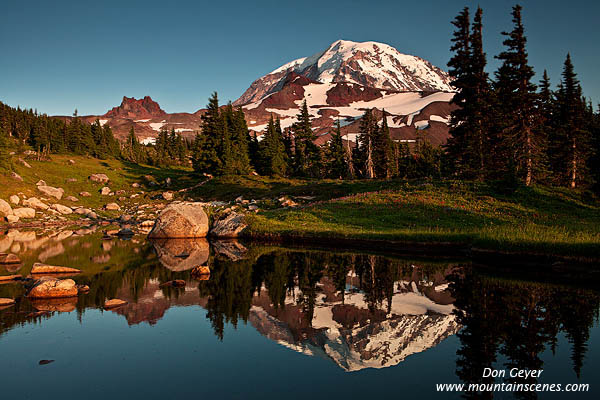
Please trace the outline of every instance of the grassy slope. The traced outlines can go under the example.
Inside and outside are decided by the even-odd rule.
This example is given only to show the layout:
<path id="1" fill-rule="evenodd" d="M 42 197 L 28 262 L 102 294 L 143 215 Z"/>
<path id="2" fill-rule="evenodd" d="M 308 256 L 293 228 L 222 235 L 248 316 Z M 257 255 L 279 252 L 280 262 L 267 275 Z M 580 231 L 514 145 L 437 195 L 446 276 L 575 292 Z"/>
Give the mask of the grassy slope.
<path id="1" fill-rule="evenodd" d="M 579 195 L 560 189 L 550 189 L 542 187 L 522 188 L 510 196 L 496 194 L 487 186 L 459 185 L 448 183 L 422 184 L 410 184 L 402 182 L 388 182 L 387 189 L 375 192 L 354 194 L 328 201 L 322 201 L 301 209 L 291 211 L 271 210 L 250 217 L 250 233 L 259 235 L 373 239 L 401 241 L 457 242 L 484 248 L 535 251 L 557 254 L 571 254 L 597 256 L 600 252 L 600 205 L 584 202 Z"/>
<path id="2" fill-rule="evenodd" d="M 249 216 L 250 234 L 272 236 L 333 237 L 403 241 L 456 242 L 484 248 L 537 251 L 559 254 L 600 255 L 600 204 L 589 200 L 585 201 L 580 193 L 562 189 L 553 189 L 542 187 L 522 188 L 512 195 L 498 194 L 485 185 L 444 182 L 424 183 L 400 181 L 359 181 L 276 179 L 254 176 L 216 178 L 188 193 L 198 200 L 232 200 L 241 195 L 246 199 L 273 199 L 283 195 L 315 197 L 312 205 L 293 210 L 268 209 L 277 202 L 267 201 L 261 204 L 261 213 Z M 84 157 L 54 156 L 52 162 L 29 161 L 33 168 L 29 169 L 15 162 L 16 171 L 25 179 L 22 183 L 0 174 L 0 198 L 7 199 L 10 194 L 22 192 L 29 196 L 41 196 L 34 186 L 38 179 L 44 179 L 49 185 L 63 187 L 66 196 L 72 194 L 80 199 L 80 204 L 98 209 L 110 200 L 97 192 L 102 186 L 86 179 L 91 173 L 106 173 L 111 180 L 111 190 L 125 189 L 130 195 L 132 182 L 144 183 L 143 175 L 152 175 L 159 183 L 171 176 L 173 183 L 171 190 L 190 187 L 204 180 L 183 169 L 163 169 L 134 165 L 115 160 L 98 160 Z M 149 193 L 164 191 L 165 187 L 151 187 L 144 184 L 141 189 Z M 89 191 L 93 197 L 83 198 L 77 194 L 81 191 Z M 67 178 L 76 178 L 78 182 L 66 183 Z M 68 159 L 75 159 L 75 165 L 69 165 Z"/>
<path id="3" fill-rule="evenodd" d="M 151 174 L 157 182 L 163 182 L 167 177 L 171 177 L 173 183 L 169 190 L 175 190 L 186 186 L 190 186 L 194 183 L 188 172 L 180 169 L 161 169 L 127 163 L 114 159 L 100 160 L 89 157 L 53 155 L 51 162 L 26 160 L 33 168 L 27 168 L 17 162 L 13 162 L 15 171 L 24 179 L 22 183 L 4 174 L 0 174 L 0 198 L 8 201 L 9 195 L 23 193 L 28 197 L 47 197 L 37 190 L 35 185 L 38 180 L 42 179 L 50 186 L 61 187 L 66 191 L 62 200 L 56 202 L 67 205 L 75 204 L 100 210 L 106 203 L 116 201 L 115 197 L 101 196 L 99 190 L 106 185 L 89 181 L 88 176 L 94 173 L 105 173 L 111 181 L 108 185 L 113 191 L 126 190 L 126 197 L 141 190 L 147 193 L 161 192 L 167 189 L 163 186 L 150 187 L 142 176 Z M 80 200 L 74 204 L 63 198 L 70 195 L 76 196 Z M 83 197 L 78 194 L 84 190 L 90 193 L 92 197 Z M 138 189 L 132 189 L 131 184 L 135 182 L 139 183 L 143 186 Z M 123 205 L 131 201 L 140 201 L 138 198 L 119 203 Z M 70 178 L 76 178 L 77 182 L 66 182 Z M 75 165 L 69 164 L 68 160 L 75 160 Z M 148 198 L 144 202 L 151 202 Z M 107 211 L 106 215 L 111 215 Z"/>

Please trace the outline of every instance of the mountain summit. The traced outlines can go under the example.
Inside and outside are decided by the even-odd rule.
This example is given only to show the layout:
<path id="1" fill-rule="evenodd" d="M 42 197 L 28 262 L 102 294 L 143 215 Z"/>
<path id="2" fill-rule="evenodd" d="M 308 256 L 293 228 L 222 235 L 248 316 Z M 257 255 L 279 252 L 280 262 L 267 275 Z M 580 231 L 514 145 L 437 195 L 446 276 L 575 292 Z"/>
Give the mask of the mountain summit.
<path id="1" fill-rule="evenodd" d="M 121 105 L 113 108 L 104 115 L 104 117 L 113 118 L 150 118 L 162 116 L 167 113 L 161 109 L 158 103 L 154 101 L 151 97 L 146 96 L 142 99 L 129 98 L 124 95 Z"/>
<path id="2" fill-rule="evenodd" d="M 345 82 L 358 84 L 367 87 L 405 92 L 423 91 L 427 92 L 436 91 L 450 92 L 454 90 L 450 85 L 451 80 L 447 73 L 425 60 L 418 57 L 401 53 L 393 47 L 386 44 L 375 42 L 358 42 L 339 40 L 330 45 L 327 49 L 310 57 L 300 58 L 283 65 L 270 73 L 256 80 L 233 105 L 242 105 L 261 100 L 270 94 L 279 90 L 289 73 L 293 72 L 318 83 L 332 83 Z"/>

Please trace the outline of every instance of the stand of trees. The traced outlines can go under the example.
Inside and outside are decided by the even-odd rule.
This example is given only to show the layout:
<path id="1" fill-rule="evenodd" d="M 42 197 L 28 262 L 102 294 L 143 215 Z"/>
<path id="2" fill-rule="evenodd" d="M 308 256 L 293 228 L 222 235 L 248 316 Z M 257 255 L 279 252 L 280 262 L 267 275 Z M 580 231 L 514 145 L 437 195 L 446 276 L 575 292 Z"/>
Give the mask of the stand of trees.
<path id="1" fill-rule="evenodd" d="M 491 81 L 485 72 L 486 56 L 482 47 L 482 11 L 479 7 L 471 24 L 468 7 L 464 8 L 452 22 L 456 29 L 453 36 L 451 49 L 454 55 L 448 64 L 453 84 L 459 91 L 452 101 L 460 107 L 451 116 L 451 135 L 446 148 L 454 176 L 471 179 L 513 179 L 528 185 L 538 182 L 567 186 L 572 188 L 593 186 L 600 179 L 598 167 L 599 135 L 598 116 L 584 97 L 569 54 L 564 61 L 562 77 L 557 90 L 553 91 L 546 71 L 539 85 L 533 84 L 534 70 L 528 63 L 527 44 L 520 6 L 516 4 L 512 11 L 513 29 L 509 32 L 503 32 L 505 50 L 495 57 L 502 62 L 495 74 L 495 80 Z"/>

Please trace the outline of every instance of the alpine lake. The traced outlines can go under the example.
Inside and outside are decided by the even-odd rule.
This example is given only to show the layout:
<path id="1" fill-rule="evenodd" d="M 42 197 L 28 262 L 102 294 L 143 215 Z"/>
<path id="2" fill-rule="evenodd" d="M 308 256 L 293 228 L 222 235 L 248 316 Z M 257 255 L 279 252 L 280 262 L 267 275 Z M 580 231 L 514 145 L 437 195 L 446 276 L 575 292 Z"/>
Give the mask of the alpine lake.
<path id="1" fill-rule="evenodd" d="M 583 274 L 562 273 L 546 268 L 501 264 L 492 266 L 457 257 L 371 253 L 350 250 L 291 247 L 232 241 L 180 240 L 149 241 L 144 234 L 126 238 L 107 236 L 103 227 L 51 228 L 35 231 L 13 230 L 0 234 L 0 252 L 15 253 L 23 263 L 0 266 L 0 275 L 20 274 L 27 278 L 34 262 L 80 269 L 81 273 L 67 277 L 89 287 L 89 292 L 70 298 L 37 301 L 26 297 L 26 280 L 0 283 L 0 298 L 15 298 L 16 304 L 0 309 L 0 397 L 4 399 L 68 398 L 103 399 L 177 399 L 186 397 L 236 399 L 420 398 L 600 398 L 600 295 L 598 281 Z M 436 385 L 453 383 L 478 384 L 589 384 L 588 392 L 545 391 L 439 392 Z M 106 311 L 105 301 L 116 298 L 127 301 L 126 305 Z M 512 369 L 544 372 L 511 377 Z M 485 376 L 486 369 L 507 372 L 504 377 Z M 197 275 L 198 266 L 209 266 L 210 274 Z"/>

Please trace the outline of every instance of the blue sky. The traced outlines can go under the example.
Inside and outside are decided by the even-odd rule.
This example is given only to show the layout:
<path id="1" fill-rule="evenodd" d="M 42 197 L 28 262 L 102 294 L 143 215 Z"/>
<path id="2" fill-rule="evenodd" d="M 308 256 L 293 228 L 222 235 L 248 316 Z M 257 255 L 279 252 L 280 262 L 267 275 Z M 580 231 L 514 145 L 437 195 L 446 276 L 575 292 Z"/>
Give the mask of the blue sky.
<path id="1" fill-rule="evenodd" d="M 290 60 L 323 51 L 334 40 L 378 41 L 390 44 L 402 52 L 419 56 L 444 69 L 450 56 L 451 21 L 463 6 L 476 7 L 479 3 L 484 10 L 484 32 L 490 72 L 498 65 L 492 57 L 502 51 L 500 31 L 511 29 L 510 9 L 515 2 L 502 0 L 488 1 L 322 1 L 169 1 L 31 1 L 3 3 L 0 27 L 0 100 L 12 106 L 20 105 L 50 114 L 71 114 L 76 107 L 80 114 L 101 114 L 119 104 L 124 95 L 138 98 L 149 95 L 168 112 L 192 112 L 204 106 L 211 92 L 217 90 L 222 101 L 235 100 L 257 78 Z M 600 2 L 593 0 L 584 1 L 522 0 L 530 61 L 540 77 L 544 68 L 548 70 L 553 84 L 557 84 L 566 53 L 570 52 L 586 95 L 596 103 L 600 101 L 600 86 L 598 44 L 600 37 Z"/>

